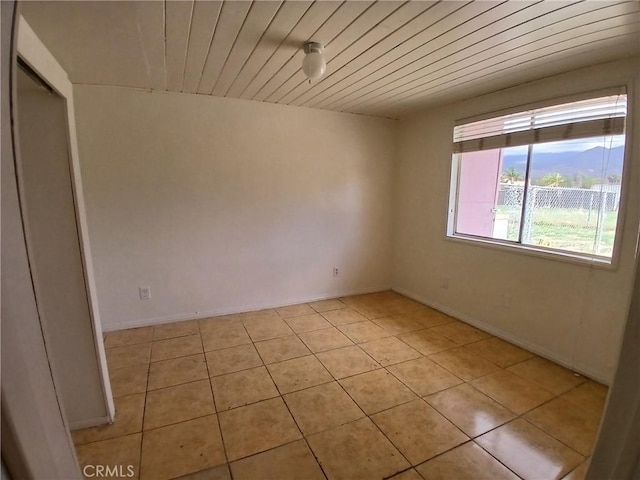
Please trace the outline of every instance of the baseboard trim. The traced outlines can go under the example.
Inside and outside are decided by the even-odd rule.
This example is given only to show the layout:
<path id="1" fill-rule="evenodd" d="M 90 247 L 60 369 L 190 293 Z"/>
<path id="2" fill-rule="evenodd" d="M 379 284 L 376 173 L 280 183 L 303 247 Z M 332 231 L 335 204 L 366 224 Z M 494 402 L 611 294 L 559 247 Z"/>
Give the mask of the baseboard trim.
<path id="1" fill-rule="evenodd" d="M 241 313 L 259 310 L 274 308 L 302 303 L 307 303 L 339 297 L 372 293 L 389 290 L 392 288 L 388 285 L 359 289 L 341 291 L 325 294 L 302 298 L 286 299 L 276 303 L 260 304 L 250 304 L 246 305 L 229 307 L 205 311 L 200 311 L 150 318 L 118 322 L 106 326 L 103 319 L 103 331 L 108 332 L 141 327 L 157 325 L 181 321 L 196 320 L 212 317 Z"/>
<path id="2" fill-rule="evenodd" d="M 520 339 L 505 331 L 483 322 L 425 297 L 409 290 L 402 288 L 392 288 L 392 290 L 444 313 L 448 315 L 525 349 L 542 357 L 559 364 L 579 374 L 608 386 L 612 380 L 607 378 L 600 372 L 594 370 L 588 367 L 571 361 L 539 345 Z"/>
<path id="3" fill-rule="evenodd" d="M 71 431 L 76 430 L 97 426 L 106 424 L 111 423 L 108 415 L 94 418 L 91 419 L 69 422 L 69 427 Z"/>

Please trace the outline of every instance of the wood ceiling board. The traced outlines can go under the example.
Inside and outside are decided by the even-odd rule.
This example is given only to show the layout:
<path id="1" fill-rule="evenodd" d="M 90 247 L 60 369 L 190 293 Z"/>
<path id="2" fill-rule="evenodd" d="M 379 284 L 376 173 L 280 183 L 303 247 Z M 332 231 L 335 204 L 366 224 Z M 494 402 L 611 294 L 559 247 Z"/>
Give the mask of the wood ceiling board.
<path id="1" fill-rule="evenodd" d="M 468 73 L 457 79 L 455 84 L 443 83 L 436 87 L 402 98 L 388 99 L 375 105 L 368 104 L 363 108 L 356 108 L 352 110 L 358 113 L 371 115 L 375 112 L 390 111 L 391 107 L 400 110 L 425 98 L 438 96 L 451 90 L 464 91 L 467 85 L 479 85 L 494 78 L 509 74 L 525 68 L 534 71 L 538 67 L 547 63 L 552 63 L 556 60 L 567 62 L 571 57 L 599 49 L 610 57 L 600 55 L 597 62 L 603 62 L 611 58 L 611 53 L 606 51 L 625 44 L 630 40 L 638 42 L 638 24 L 631 26 L 617 27 L 613 30 L 621 34 L 613 36 L 608 31 L 592 32 L 577 39 L 573 38 L 561 43 L 561 49 L 555 44 L 530 51 L 516 58 L 510 58 L 499 65 L 500 68 L 484 69 Z M 590 65 L 587 58 L 586 62 L 575 64 L 574 69 Z M 539 78 L 559 73 L 559 71 L 545 73 L 539 72 Z M 630 32 L 628 28 L 632 28 L 635 30 Z M 621 52 L 621 57 L 627 55 Z"/>
<path id="2" fill-rule="evenodd" d="M 514 38 L 510 41 L 498 44 L 491 49 L 473 57 L 473 61 L 464 63 L 465 67 L 459 67 L 460 63 L 451 63 L 448 68 L 426 75 L 406 84 L 389 87 L 376 97 L 364 100 L 359 104 L 351 105 L 346 108 L 358 109 L 361 104 L 370 107 L 383 102 L 395 102 L 436 90 L 441 86 L 446 86 L 463 81 L 467 75 L 483 75 L 497 69 L 502 70 L 507 62 L 515 66 L 521 64 L 525 55 L 532 55 L 536 57 L 543 51 L 548 55 L 554 55 L 590 40 L 589 33 L 597 34 L 600 40 L 609 36 L 617 36 L 624 32 L 617 31 L 620 26 L 633 27 L 636 14 L 627 14 L 585 25 L 577 22 L 575 18 L 567 18 L 562 24 L 562 28 L 555 25 L 549 25 L 543 28 L 548 34 L 541 35 L 539 30 Z"/>
<path id="3" fill-rule="evenodd" d="M 149 88 L 149 79 L 140 42 L 136 20 L 135 4 L 131 2 L 53 2 L 21 2 L 21 11 L 38 36 L 50 49 L 69 76 L 72 83 L 99 84 L 114 84 L 132 87 Z"/>
<path id="4" fill-rule="evenodd" d="M 415 25 L 408 25 L 408 27 L 416 27 L 420 30 L 414 34 L 412 28 L 398 31 L 370 50 L 346 64 L 323 81 L 315 91 L 311 91 L 295 100 L 296 104 L 305 106 L 319 104 L 326 102 L 332 103 L 331 98 L 358 80 L 365 84 L 383 67 L 390 64 L 422 46 L 434 37 L 433 29 L 436 29 L 438 24 L 443 25 L 449 15 L 459 14 L 463 11 L 473 16 L 476 9 L 478 14 L 492 8 L 492 2 L 485 2 L 473 4 L 461 2 L 440 2 L 416 20 Z"/>
<path id="5" fill-rule="evenodd" d="M 489 2 L 462 4 L 455 10 L 448 12 L 429 25 L 423 31 L 399 45 L 394 49 L 384 53 L 352 73 L 346 70 L 344 75 L 337 76 L 335 85 L 302 104 L 308 106 L 333 108 L 339 102 L 346 103 L 349 99 L 362 93 L 362 88 L 375 80 L 393 77 L 399 69 L 419 61 L 426 56 L 424 52 L 441 59 L 447 58 L 450 52 L 440 51 L 449 45 L 459 42 L 465 37 L 464 31 L 472 37 L 474 28 L 487 28 L 493 30 L 498 21 L 508 21 L 509 16 L 531 7 L 533 2 L 511 2 L 491 7 Z M 452 30 L 446 22 L 449 15 L 459 16 L 466 21 L 464 26 Z M 441 5 L 451 8 L 456 2 L 447 2 Z M 471 46 L 477 38 L 464 43 Z M 482 38 L 482 34 L 475 36 Z"/>
<path id="6" fill-rule="evenodd" d="M 578 14 L 601 9 L 602 2 L 586 2 L 571 6 L 573 11 L 568 11 L 567 6 L 551 11 L 540 10 L 548 8 L 546 4 L 538 4 L 508 18 L 489 25 L 467 36 L 462 36 L 458 39 L 453 35 L 442 37 L 432 45 L 432 51 L 403 68 L 378 80 L 372 80 L 368 85 L 362 86 L 355 92 L 350 93 L 327 105 L 328 108 L 348 109 L 387 95 L 394 95 L 398 92 L 406 90 L 405 86 L 424 77 L 438 76 L 442 70 L 457 70 L 491 57 L 509 47 L 510 42 L 515 42 L 524 37 L 530 40 L 535 40 L 541 35 L 551 34 L 558 29 L 566 29 L 562 22 L 571 22 L 570 27 L 584 20 Z M 559 2 L 553 2 L 554 6 L 563 5 Z M 528 15 L 531 19 L 525 22 Z"/>
<path id="7" fill-rule="evenodd" d="M 240 95 L 240 98 L 253 99 L 264 87 L 298 51 L 302 47 L 303 43 L 325 23 L 335 12 L 341 6 L 342 2 L 336 1 L 328 1 L 324 2 L 314 2 L 304 15 L 281 44 L 278 49 L 274 52 Z M 371 2 L 362 2 L 362 9 Z"/>
<path id="8" fill-rule="evenodd" d="M 182 92 L 192 93 L 196 93 L 203 73 L 205 63 L 208 56 L 213 37 L 222 6 L 223 1 L 195 0 L 184 72 L 184 78 L 182 88 Z M 141 3 L 150 3 L 148 2 L 138 2 Z"/>
<path id="9" fill-rule="evenodd" d="M 192 16 L 194 8 L 194 1 L 181 1 L 171 0 L 165 2 L 165 16 L 166 20 L 165 29 L 166 75 L 166 89 L 170 91 L 182 91 L 184 78 L 185 67 L 191 27 Z"/>
<path id="10" fill-rule="evenodd" d="M 579 52 L 571 51 L 571 57 L 560 57 L 549 60 L 547 56 L 541 63 L 533 62 L 523 68 L 512 69 L 482 78 L 480 82 L 470 82 L 463 85 L 457 85 L 436 95 L 427 95 L 421 98 L 415 98 L 408 102 L 382 106 L 377 110 L 370 111 L 367 115 L 381 116 L 384 111 L 385 118 L 404 118 L 429 108 L 454 102 L 460 102 L 470 98 L 487 94 L 503 89 L 507 89 L 517 85 L 533 82 L 548 77 L 565 73 L 569 71 L 587 67 L 591 65 L 604 64 L 626 58 L 637 57 L 638 44 L 640 38 L 631 35 L 625 40 L 616 39 L 615 44 L 599 45 L 596 49 L 591 45 Z M 611 59 L 611 48 L 615 48 L 620 54 L 620 58 Z"/>
<path id="11" fill-rule="evenodd" d="M 225 63 L 221 73 L 211 93 L 213 96 L 224 96 L 231 86 L 251 54 L 257 46 L 265 31 L 271 23 L 282 4 L 280 1 L 259 1 L 254 3 L 246 19 L 235 43 Z"/>
<path id="12" fill-rule="evenodd" d="M 297 100 L 311 90 L 319 88 L 344 66 L 355 60 L 363 53 L 370 49 L 375 48 L 377 44 L 400 30 L 404 29 L 407 25 L 433 6 L 434 2 L 421 1 L 406 3 L 391 13 L 383 20 L 372 27 L 367 31 L 358 24 L 359 20 L 364 20 L 365 14 L 337 36 L 329 45 L 326 57 L 327 63 L 327 74 L 318 82 L 309 84 L 306 77 L 302 71 L 298 72 L 291 80 L 291 84 L 297 83 L 287 94 L 278 99 L 279 102 L 295 105 L 301 104 Z"/>
<path id="13" fill-rule="evenodd" d="M 364 2 L 344 2 L 341 6 L 320 25 L 314 32 L 308 32 L 304 41 L 300 43 L 298 47 L 293 54 L 274 76 L 269 79 L 252 99 L 263 101 L 267 100 L 274 95 L 274 93 L 291 79 L 296 73 L 301 71 L 301 65 L 304 57 L 303 44 L 307 41 L 319 42 L 328 47 L 332 40 L 343 30 L 373 9 L 374 12 L 380 12 L 380 9 L 388 10 L 394 7 L 388 5 L 379 7 L 380 3 Z M 325 56 L 329 54 L 325 47 Z"/>
<path id="14" fill-rule="evenodd" d="M 512 12 L 513 6 L 521 5 L 520 2 L 510 2 L 472 17 L 467 11 L 467 21 L 447 30 L 447 24 L 435 24 L 434 31 L 425 33 L 431 35 L 431 41 L 424 38 L 425 44 L 416 46 L 396 60 L 390 59 L 386 57 L 376 61 L 367 67 L 365 81 L 357 81 L 336 94 L 328 103 L 321 103 L 329 108 L 349 108 L 353 104 L 359 103 L 361 96 L 376 96 L 380 92 L 384 93 L 397 84 L 402 84 L 405 77 L 426 68 L 430 71 L 434 63 L 443 62 L 452 63 L 448 60 L 458 52 L 464 52 L 487 40 L 492 41 L 500 32 L 509 30 L 531 18 L 536 18 L 550 12 L 552 8 L 557 9 L 567 7 L 567 2 L 554 2 L 551 6 L 541 3 L 528 3 L 522 4 L 525 8 Z M 472 55 L 465 56 L 472 59 Z"/>
<path id="15" fill-rule="evenodd" d="M 163 91 L 166 89 L 165 66 L 164 19 L 164 6 L 162 2 L 135 2 L 135 11 L 138 34 L 144 60 L 144 65 L 147 71 L 148 79 L 148 83 L 147 87 L 153 90 L 159 90 Z"/>
<path id="16" fill-rule="evenodd" d="M 364 51 L 339 67 L 336 61 L 332 61 L 331 67 L 327 76 L 320 82 L 294 100 L 293 104 L 304 105 L 309 104 L 311 100 L 320 101 L 330 95 L 335 85 L 350 76 L 358 73 L 362 69 L 385 54 L 390 55 L 396 58 L 409 42 L 441 18 L 463 7 L 465 2 L 438 2 L 429 4 L 429 8 L 408 22 L 401 28 L 392 33 L 376 44 L 369 47 Z"/>
<path id="17" fill-rule="evenodd" d="M 228 56 L 231 51 L 248 13 L 252 6 L 252 2 L 240 1 L 225 1 L 222 6 L 220 16 L 215 29 L 213 40 L 211 44 L 197 91 L 199 93 L 206 94 L 210 94 L 218 78 Z"/>
<path id="18" fill-rule="evenodd" d="M 234 97 L 239 97 L 269 60 L 278 50 L 311 5 L 311 1 L 286 1 L 278 11 L 275 17 L 267 29 L 229 89 L 225 92 L 225 96 Z"/>

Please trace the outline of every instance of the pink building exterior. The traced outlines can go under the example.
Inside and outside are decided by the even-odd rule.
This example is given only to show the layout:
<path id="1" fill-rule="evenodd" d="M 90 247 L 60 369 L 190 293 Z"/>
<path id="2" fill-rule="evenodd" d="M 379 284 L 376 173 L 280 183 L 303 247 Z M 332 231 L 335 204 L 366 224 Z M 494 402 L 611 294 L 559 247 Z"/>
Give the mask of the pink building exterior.
<path id="1" fill-rule="evenodd" d="M 495 149 L 461 154 L 456 223 L 456 233 L 466 234 L 487 237 L 493 237 L 498 188 L 502 162 L 502 149 Z"/>

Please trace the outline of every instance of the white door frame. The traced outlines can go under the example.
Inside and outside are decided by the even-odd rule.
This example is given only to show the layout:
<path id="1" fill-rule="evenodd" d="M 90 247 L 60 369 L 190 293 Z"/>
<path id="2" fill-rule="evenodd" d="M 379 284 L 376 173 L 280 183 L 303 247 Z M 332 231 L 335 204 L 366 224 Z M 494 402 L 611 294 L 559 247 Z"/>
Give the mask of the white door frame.
<path id="1" fill-rule="evenodd" d="M 67 123 L 69 163 L 72 179 L 71 179 L 81 256 L 85 279 L 86 291 L 91 319 L 91 323 L 98 366 L 102 381 L 102 388 L 107 414 L 104 418 L 94 419 L 87 424 L 77 425 L 71 425 L 72 428 L 81 428 L 114 421 L 115 415 L 115 409 L 108 372 L 96 291 L 95 279 L 89 240 L 84 198 L 81 179 L 77 141 L 73 92 L 73 87 L 65 71 L 37 36 L 21 15 L 18 21 L 17 44 L 17 54 L 26 64 L 55 90 L 65 102 Z"/>

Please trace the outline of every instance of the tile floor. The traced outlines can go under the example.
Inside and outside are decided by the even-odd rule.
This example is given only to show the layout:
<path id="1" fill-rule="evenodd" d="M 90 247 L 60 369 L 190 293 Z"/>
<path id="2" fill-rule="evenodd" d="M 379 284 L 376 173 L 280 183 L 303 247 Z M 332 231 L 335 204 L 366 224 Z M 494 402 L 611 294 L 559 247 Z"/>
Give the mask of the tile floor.
<path id="1" fill-rule="evenodd" d="M 423 479 L 517 480 L 583 479 L 608 390 L 603 386 L 486 333 L 391 291 L 221 317 L 113 332 L 104 337 L 117 414 L 114 424 L 72 432 L 81 464 L 132 467 L 136 477 L 144 480 L 181 479 Z"/>

